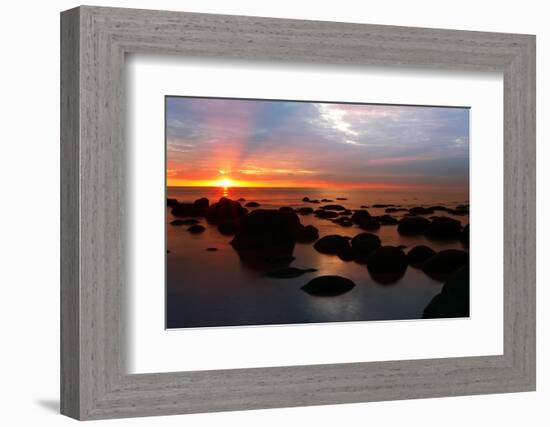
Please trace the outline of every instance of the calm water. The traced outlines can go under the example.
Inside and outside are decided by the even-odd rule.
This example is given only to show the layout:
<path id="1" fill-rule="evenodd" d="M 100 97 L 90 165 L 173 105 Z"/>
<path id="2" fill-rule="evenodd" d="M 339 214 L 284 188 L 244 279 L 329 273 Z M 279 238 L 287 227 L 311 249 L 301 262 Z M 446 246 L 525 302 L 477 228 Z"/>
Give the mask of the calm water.
<path id="1" fill-rule="evenodd" d="M 391 285 L 380 285 L 370 277 L 366 266 L 341 260 L 336 256 L 317 253 L 312 244 L 295 244 L 293 267 L 316 268 L 317 272 L 305 274 L 294 279 L 277 279 L 265 277 L 261 271 L 251 269 L 242 264 L 237 253 L 229 243 L 233 236 L 222 236 L 215 226 L 209 226 L 203 218 L 199 220 L 207 228 L 204 233 L 196 235 L 188 233 L 185 226 L 175 227 L 167 224 L 167 288 L 167 328 L 220 326 L 375 320 L 419 319 L 428 302 L 441 290 L 442 283 L 432 280 L 422 272 L 409 266 L 401 280 Z M 395 191 L 284 189 L 233 188 L 226 190 L 215 188 L 179 188 L 167 188 L 167 197 L 182 201 L 193 201 L 201 197 L 208 197 L 211 203 L 224 196 L 234 199 L 242 198 L 260 203 L 262 208 L 318 206 L 300 201 L 305 196 L 314 199 L 327 198 L 350 209 L 359 209 L 361 205 L 370 205 L 378 203 L 399 205 L 406 207 L 441 204 L 449 207 L 468 202 L 467 194 L 407 193 Z M 336 297 L 314 297 L 299 289 L 313 278 L 321 275 L 339 275 L 353 280 L 356 285 L 351 291 Z M 437 251 L 450 248 L 465 249 L 460 242 L 438 242 L 429 240 L 423 236 L 410 237 L 398 235 L 396 225 L 387 225 L 374 232 L 381 238 L 383 245 L 406 245 L 405 252 L 417 244 L 425 244 Z M 318 228 L 321 237 L 330 234 L 338 234 L 352 237 L 364 231 L 355 226 L 348 228 L 309 215 L 299 217 L 304 225 L 311 224 Z M 453 216 L 439 211 L 436 215 L 448 215 L 467 225 L 469 216 Z M 371 215 L 384 215 L 384 209 L 368 208 Z M 218 247 L 218 252 L 206 252 L 207 247 Z M 167 223 L 174 219 L 168 210 Z M 336 197 L 345 197 L 349 200 L 337 201 Z M 399 218 L 404 212 L 391 214 Z"/>

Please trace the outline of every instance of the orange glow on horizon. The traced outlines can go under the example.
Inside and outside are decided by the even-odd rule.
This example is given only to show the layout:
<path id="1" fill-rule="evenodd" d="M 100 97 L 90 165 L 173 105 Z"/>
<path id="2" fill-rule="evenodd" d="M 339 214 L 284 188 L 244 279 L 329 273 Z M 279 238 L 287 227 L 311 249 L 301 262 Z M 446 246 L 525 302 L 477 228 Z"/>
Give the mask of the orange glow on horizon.
<path id="1" fill-rule="evenodd" d="M 322 181 L 295 181 L 281 180 L 267 181 L 257 180 L 253 181 L 245 180 L 238 180 L 225 177 L 216 179 L 193 179 L 167 178 L 167 187 L 205 187 L 232 188 L 236 187 L 255 188 L 305 188 L 344 189 L 403 190 L 415 190 L 432 189 L 434 186 L 406 183 L 408 184 L 386 183 L 378 183 L 380 182 L 370 183 L 363 182 L 357 183 L 338 183 Z"/>

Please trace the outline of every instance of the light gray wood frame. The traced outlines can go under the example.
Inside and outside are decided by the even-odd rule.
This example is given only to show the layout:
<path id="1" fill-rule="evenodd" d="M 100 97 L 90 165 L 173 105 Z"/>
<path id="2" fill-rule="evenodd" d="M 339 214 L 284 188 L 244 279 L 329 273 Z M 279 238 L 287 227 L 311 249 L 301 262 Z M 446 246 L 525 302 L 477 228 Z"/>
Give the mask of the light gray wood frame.
<path id="1" fill-rule="evenodd" d="M 61 413 L 79 419 L 92 419 L 299 406 L 475 394 L 527 391 L 535 390 L 535 36 L 527 35 L 476 32 L 157 11 L 93 7 L 84 6 L 61 13 L 61 155 Z M 462 70 L 502 71 L 504 80 L 504 354 L 496 356 L 436 359 L 128 375 L 125 369 L 125 209 L 124 66 L 125 53 L 164 53 L 200 57 L 256 59 L 318 64 L 415 66 Z"/>

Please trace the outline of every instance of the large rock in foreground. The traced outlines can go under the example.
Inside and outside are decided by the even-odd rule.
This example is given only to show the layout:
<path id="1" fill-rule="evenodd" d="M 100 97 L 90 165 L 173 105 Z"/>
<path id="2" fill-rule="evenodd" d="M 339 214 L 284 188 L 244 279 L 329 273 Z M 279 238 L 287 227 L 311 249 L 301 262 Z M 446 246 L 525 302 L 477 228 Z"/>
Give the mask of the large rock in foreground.
<path id="1" fill-rule="evenodd" d="M 454 240 L 459 239 L 462 231 L 462 227 L 460 221 L 447 217 L 434 217 L 429 227 L 426 229 L 425 234 L 428 238 L 432 239 L 443 240 Z"/>
<path id="2" fill-rule="evenodd" d="M 449 249 L 439 252 L 430 258 L 423 264 L 422 269 L 426 274 L 435 279 L 443 281 L 452 273 L 469 263 L 469 258 L 468 253 L 464 251 L 455 249 Z"/>
<path id="3" fill-rule="evenodd" d="M 419 245 L 414 247 L 408 252 L 407 256 L 407 260 L 410 265 L 414 267 L 419 267 L 423 265 L 426 261 L 437 253 L 431 248 L 427 246 L 423 245 Z"/>
<path id="4" fill-rule="evenodd" d="M 407 261 L 405 253 L 399 248 L 391 246 L 383 246 L 374 250 L 367 258 L 367 267 L 372 278 L 376 281 L 383 284 L 389 284 L 397 282 L 404 274 L 407 268 Z"/>
<path id="5" fill-rule="evenodd" d="M 210 205 L 206 212 L 206 218 L 209 223 L 214 224 L 229 222 L 237 222 L 247 213 L 247 209 L 241 206 L 239 202 L 228 199 L 229 198 L 222 197 L 219 201 Z"/>
<path id="6" fill-rule="evenodd" d="M 423 314 L 423 318 L 438 318 L 467 317 L 470 315 L 469 310 L 469 301 L 470 297 L 469 286 L 469 270 L 468 266 L 464 266 L 455 272 L 445 283 L 440 293 L 435 296 L 424 310 Z"/>
<path id="7" fill-rule="evenodd" d="M 238 231 L 230 243 L 239 254 L 242 260 L 249 265 L 256 268 L 273 268 L 272 259 L 291 260 L 296 238 L 296 232 L 301 226 L 299 218 L 295 213 L 266 209 L 257 209 L 241 218 Z"/>
<path id="8" fill-rule="evenodd" d="M 350 247 L 349 241 L 349 237 L 342 236 L 338 235 L 329 235 L 323 237 L 316 242 L 315 241 L 314 248 L 319 252 L 325 254 L 335 254 Z"/>
<path id="9" fill-rule="evenodd" d="M 300 289 L 311 295 L 323 297 L 337 296 L 347 292 L 354 288 L 354 282 L 346 278 L 339 276 L 321 276 L 313 279 Z"/>
<path id="10" fill-rule="evenodd" d="M 401 234 L 405 235 L 409 235 L 422 234 L 431 224 L 429 220 L 423 217 L 417 216 L 410 216 L 403 218 L 399 221 L 397 231 Z"/>

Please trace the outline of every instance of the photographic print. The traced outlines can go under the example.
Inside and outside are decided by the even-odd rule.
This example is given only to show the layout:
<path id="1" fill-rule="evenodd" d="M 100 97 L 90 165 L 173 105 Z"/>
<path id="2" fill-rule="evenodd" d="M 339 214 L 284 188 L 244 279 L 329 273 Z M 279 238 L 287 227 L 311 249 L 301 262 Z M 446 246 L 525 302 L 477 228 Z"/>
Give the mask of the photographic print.
<path id="1" fill-rule="evenodd" d="M 469 107 L 394 105 L 305 101 L 165 96 L 166 173 L 166 328 L 184 328 L 359 321 L 392 321 L 409 319 L 469 317 Z"/>

